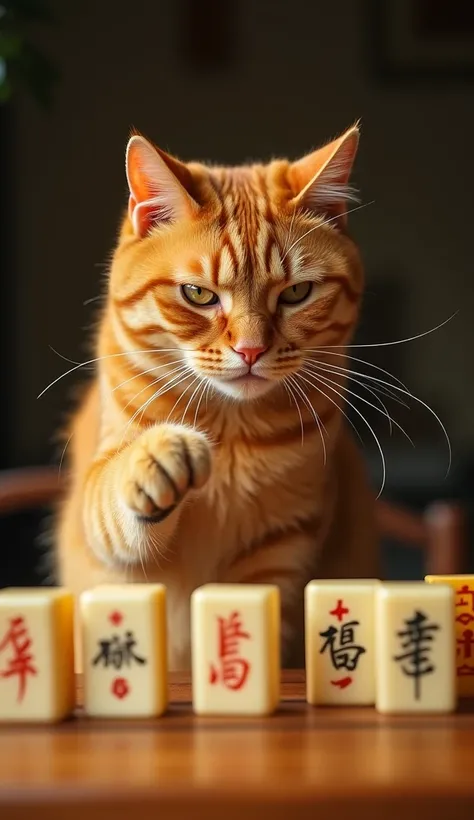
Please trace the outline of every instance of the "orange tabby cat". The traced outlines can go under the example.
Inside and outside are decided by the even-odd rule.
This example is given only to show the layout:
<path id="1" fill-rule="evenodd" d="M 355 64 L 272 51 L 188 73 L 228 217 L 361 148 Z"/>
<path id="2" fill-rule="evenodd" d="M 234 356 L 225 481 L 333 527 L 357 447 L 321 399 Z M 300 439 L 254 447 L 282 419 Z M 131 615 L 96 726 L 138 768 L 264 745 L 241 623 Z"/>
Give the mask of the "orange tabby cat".
<path id="1" fill-rule="evenodd" d="M 343 419 L 344 378 L 325 351 L 325 345 L 340 351 L 335 365 L 346 366 L 345 347 L 354 331 L 363 288 L 363 273 L 358 252 L 346 229 L 347 200 L 353 195 L 348 183 L 360 135 L 356 125 L 334 141 L 294 163 L 281 159 L 265 165 L 225 168 L 180 162 L 137 135 L 130 138 L 125 159 L 130 199 L 111 266 L 107 298 L 97 337 L 97 374 L 72 424 L 70 488 L 60 516 L 57 538 L 60 581 L 77 593 L 100 582 L 162 581 L 168 588 L 169 662 L 172 669 L 190 667 L 189 601 L 191 592 L 206 581 L 277 583 L 281 589 L 283 664 L 302 663 L 302 609 L 304 584 L 312 577 L 354 577 L 378 575 L 372 499 L 361 459 Z"/>

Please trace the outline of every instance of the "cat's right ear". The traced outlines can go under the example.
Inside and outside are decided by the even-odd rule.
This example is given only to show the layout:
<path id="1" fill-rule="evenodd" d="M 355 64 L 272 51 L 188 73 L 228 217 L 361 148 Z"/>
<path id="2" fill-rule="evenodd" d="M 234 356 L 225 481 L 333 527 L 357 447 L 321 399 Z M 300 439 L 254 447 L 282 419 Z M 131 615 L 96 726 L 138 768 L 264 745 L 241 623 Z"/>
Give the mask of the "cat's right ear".
<path id="1" fill-rule="evenodd" d="M 135 235 L 143 238 L 155 224 L 171 222 L 183 217 L 195 214 L 199 207 L 189 192 L 192 187 L 192 177 L 185 165 L 164 152 L 156 148 L 143 137 L 135 134 L 129 140 L 126 151 L 126 173 L 129 189 L 129 202 L 128 211 Z"/>

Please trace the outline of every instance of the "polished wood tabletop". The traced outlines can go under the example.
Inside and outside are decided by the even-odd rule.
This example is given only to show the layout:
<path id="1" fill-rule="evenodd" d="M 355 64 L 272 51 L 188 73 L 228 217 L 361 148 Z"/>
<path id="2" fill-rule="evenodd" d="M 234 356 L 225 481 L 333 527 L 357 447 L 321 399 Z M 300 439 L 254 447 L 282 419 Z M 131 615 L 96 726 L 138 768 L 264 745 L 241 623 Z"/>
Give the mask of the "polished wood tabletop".
<path id="1" fill-rule="evenodd" d="M 2 726 L 0 730 L 0 819 L 5 820 L 163 820 L 262 820 L 264 810 L 272 820 L 317 820 L 358 818 L 384 820 L 428 820 L 469 816 L 474 812 L 474 705 L 463 701 L 456 715 L 383 717 L 370 708 L 313 708 L 305 702 L 303 672 L 283 672 L 282 703 L 276 714 L 265 718 L 211 718 L 192 715 L 190 681 L 182 675 L 170 678 L 171 705 L 167 714 L 159 719 L 126 721 L 86 719 L 78 708 L 76 717 L 56 726 Z"/>

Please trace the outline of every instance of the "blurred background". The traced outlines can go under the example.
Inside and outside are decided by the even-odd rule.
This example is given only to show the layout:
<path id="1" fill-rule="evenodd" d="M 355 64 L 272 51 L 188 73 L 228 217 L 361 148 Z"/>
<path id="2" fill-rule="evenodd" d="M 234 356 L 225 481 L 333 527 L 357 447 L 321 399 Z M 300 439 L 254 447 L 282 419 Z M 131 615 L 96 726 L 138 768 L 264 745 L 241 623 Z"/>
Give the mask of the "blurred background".
<path id="1" fill-rule="evenodd" d="M 0 0 L 0 275 L 1 389 L 0 470 L 53 464 L 59 458 L 53 436 L 71 408 L 71 391 L 87 373 L 72 373 L 37 399 L 39 393 L 72 365 L 59 356 L 79 362 L 89 359 L 88 330 L 93 327 L 121 212 L 126 203 L 124 149 L 132 126 L 180 158 L 236 163 L 285 155 L 293 159 L 325 142 L 361 117 L 362 137 L 354 177 L 366 207 L 350 216 L 350 229 L 360 245 L 367 273 L 367 290 L 357 343 L 369 346 L 419 335 L 454 317 L 438 330 L 407 343 L 359 348 L 353 354 L 390 371 L 439 415 L 449 434 L 454 454 L 447 478 L 448 452 L 442 429 L 423 404 L 408 397 L 408 409 L 388 399 L 392 414 L 412 438 L 415 448 L 396 430 L 391 437 L 386 418 L 359 402 L 385 450 L 387 473 L 383 498 L 420 514 L 434 500 L 459 503 L 466 516 L 469 545 L 474 494 L 474 400 L 472 311 L 474 286 L 472 226 L 474 91 L 474 5 L 460 0 L 340 0 L 336 3 L 302 0 L 136 0 L 132 3 L 115 0 Z M 36 542 L 48 510 L 27 509 L 0 517 L 0 586 L 43 581 L 42 547 Z M 382 545 L 386 572 L 393 577 L 418 577 L 423 570 L 423 555 L 387 538 Z M 380 455 L 368 428 L 352 413 L 364 440 L 365 454 L 375 488 L 381 481 Z M 473 570 L 472 554 L 465 568 Z"/>

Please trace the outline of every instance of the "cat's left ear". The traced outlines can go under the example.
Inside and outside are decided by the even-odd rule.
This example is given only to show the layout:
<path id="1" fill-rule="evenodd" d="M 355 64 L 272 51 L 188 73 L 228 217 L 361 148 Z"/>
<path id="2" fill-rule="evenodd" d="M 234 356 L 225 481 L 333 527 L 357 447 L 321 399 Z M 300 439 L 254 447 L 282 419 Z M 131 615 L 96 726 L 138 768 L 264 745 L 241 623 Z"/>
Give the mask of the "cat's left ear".
<path id="1" fill-rule="evenodd" d="M 153 145 L 140 135 L 133 135 L 128 143 L 126 153 L 126 172 L 129 189 L 129 203 L 128 212 L 136 235 L 142 237 L 155 225 L 195 214 L 200 209 L 192 195 L 193 181 L 190 171 L 183 163 Z"/>
<path id="2" fill-rule="evenodd" d="M 348 200 L 357 201 L 354 188 L 348 185 L 359 142 L 359 126 L 356 124 L 335 140 L 292 164 L 289 173 L 290 183 L 295 194 L 293 203 L 315 213 L 325 215 L 341 226 L 345 226 Z"/>

